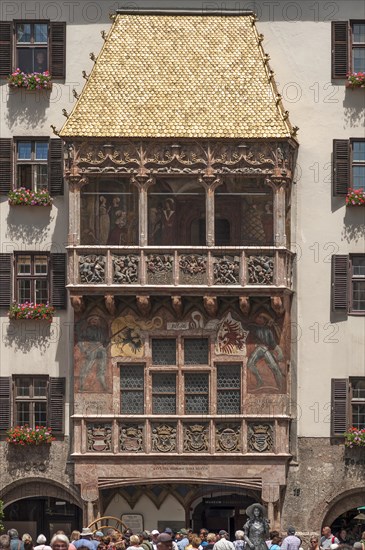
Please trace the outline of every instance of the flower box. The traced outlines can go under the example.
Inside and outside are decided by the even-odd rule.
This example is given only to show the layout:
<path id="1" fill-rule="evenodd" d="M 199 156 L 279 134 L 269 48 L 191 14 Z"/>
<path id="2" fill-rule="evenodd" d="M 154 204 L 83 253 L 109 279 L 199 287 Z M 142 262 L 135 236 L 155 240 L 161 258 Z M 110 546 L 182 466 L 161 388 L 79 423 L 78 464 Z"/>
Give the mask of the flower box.
<path id="1" fill-rule="evenodd" d="M 13 303 L 10 307 L 8 314 L 10 319 L 21 320 L 43 320 L 52 321 L 55 310 L 54 307 L 47 304 L 36 304 L 25 302 L 27 303 L 19 304 Z"/>
<path id="2" fill-rule="evenodd" d="M 22 72 L 18 67 L 12 74 L 8 76 L 8 81 L 9 87 L 14 88 L 22 88 L 28 90 L 50 90 L 52 87 L 51 76 L 48 71 L 42 72 L 26 73 Z"/>
<path id="3" fill-rule="evenodd" d="M 350 188 L 346 197 L 346 206 L 364 206 L 365 204 L 365 193 L 363 189 L 361 189 L 355 190 Z"/>
<path id="4" fill-rule="evenodd" d="M 20 187 L 8 193 L 8 201 L 9 205 L 13 206 L 17 205 L 32 206 L 52 206 L 52 199 L 48 191 L 49 190 L 43 190 L 34 192 L 26 188 Z"/>
<path id="5" fill-rule="evenodd" d="M 365 88 L 365 73 L 363 72 L 354 72 L 352 73 L 348 73 L 347 76 L 347 82 L 346 86 L 352 88 Z"/>
<path id="6" fill-rule="evenodd" d="M 357 447 L 365 447 L 365 428 L 363 429 L 356 428 L 354 427 L 350 427 L 347 432 L 344 433 L 345 441 L 345 446 L 350 448 Z"/>
<path id="7" fill-rule="evenodd" d="M 52 428 L 37 426 L 33 429 L 25 425 L 26 426 L 17 426 L 9 429 L 6 433 L 7 437 L 6 441 L 10 444 L 23 446 L 28 445 L 40 445 L 49 444 L 56 439 L 52 435 Z"/>

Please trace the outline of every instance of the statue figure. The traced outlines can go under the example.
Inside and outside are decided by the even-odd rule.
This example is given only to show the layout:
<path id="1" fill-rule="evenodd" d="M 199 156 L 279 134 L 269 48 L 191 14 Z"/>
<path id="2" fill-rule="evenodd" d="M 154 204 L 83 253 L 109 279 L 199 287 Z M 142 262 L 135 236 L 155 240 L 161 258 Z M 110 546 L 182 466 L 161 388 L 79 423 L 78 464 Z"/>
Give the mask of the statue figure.
<path id="1" fill-rule="evenodd" d="M 269 522 L 266 518 L 266 510 L 260 503 L 255 503 L 246 508 L 246 513 L 249 517 L 243 528 L 245 535 L 244 539 L 246 542 L 250 550 L 267 550 L 267 546 L 265 541 L 269 538 Z"/>

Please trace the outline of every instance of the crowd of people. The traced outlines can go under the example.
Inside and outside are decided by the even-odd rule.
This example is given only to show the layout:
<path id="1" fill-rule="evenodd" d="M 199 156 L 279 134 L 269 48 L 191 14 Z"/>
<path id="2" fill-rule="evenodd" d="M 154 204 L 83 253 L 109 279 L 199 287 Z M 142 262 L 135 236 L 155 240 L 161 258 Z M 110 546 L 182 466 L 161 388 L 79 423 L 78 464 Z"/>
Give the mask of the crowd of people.
<path id="1" fill-rule="evenodd" d="M 136 534 L 128 529 L 122 532 L 112 528 L 108 528 L 104 531 L 93 531 L 89 528 L 84 528 L 80 531 L 73 531 L 69 537 L 62 531 L 55 532 L 48 546 L 46 537 L 42 534 L 38 536 L 35 543 L 30 535 L 26 533 L 21 537 L 16 529 L 10 529 L 6 534 L 0 535 L 0 550 L 164 550 L 365 550 L 365 531 L 358 533 L 358 540 L 350 540 L 346 529 L 341 529 L 336 536 L 331 532 L 331 528 L 327 526 L 322 529 L 322 536 L 311 534 L 308 548 L 296 534 L 294 527 L 289 527 L 285 536 L 280 535 L 279 531 L 270 531 L 268 540 L 262 539 L 253 540 L 248 537 L 249 531 L 246 527 L 249 523 L 248 521 L 243 530 L 236 531 L 235 540 L 231 541 L 228 533 L 224 529 L 216 533 L 203 528 L 196 534 L 190 529 L 181 529 L 175 533 L 168 527 L 161 533 L 157 529 Z M 263 537 L 266 533 L 262 532 Z"/>

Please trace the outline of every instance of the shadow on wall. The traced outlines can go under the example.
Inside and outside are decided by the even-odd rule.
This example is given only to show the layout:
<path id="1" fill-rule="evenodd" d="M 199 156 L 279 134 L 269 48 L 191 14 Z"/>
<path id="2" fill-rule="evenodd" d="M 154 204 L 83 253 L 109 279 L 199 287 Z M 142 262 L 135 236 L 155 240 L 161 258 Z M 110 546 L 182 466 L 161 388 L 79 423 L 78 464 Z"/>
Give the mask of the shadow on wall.
<path id="1" fill-rule="evenodd" d="M 50 224 L 54 219 L 54 215 L 49 207 L 36 206 L 32 207 L 28 206 L 10 206 L 9 213 L 7 219 L 6 238 L 12 241 L 18 241 L 20 245 L 25 244 L 32 244 L 39 243 L 42 241 L 45 243 L 48 236 L 50 241 Z"/>
<path id="2" fill-rule="evenodd" d="M 356 243 L 360 240 L 362 241 L 365 236 L 365 210 L 363 206 L 355 206 L 351 207 L 346 207 L 346 213 L 344 219 L 344 226 L 342 230 L 342 238 L 349 243 Z"/>
<path id="3" fill-rule="evenodd" d="M 5 120 L 11 130 L 14 126 L 19 127 L 24 126 L 25 129 L 32 129 L 42 127 L 47 119 L 46 113 L 50 103 L 50 91 L 42 90 L 31 91 L 23 89 L 9 89 L 9 94 L 7 98 L 7 104 L 8 108 L 5 116 Z"/>
<path id="4" fill-rule="evenodd" d="M 344 112 L 344 128 L 355 128 L 359 127 L 363 129 L 365 117 L 365 98 L 363 89 L 355 89 L 347 88 L 345 93 L 345 97 L 343 102 Z"/>
<path id="5" fill-rule="evenodd" d="M 54 340 L 54 330 L 51 322 L 44 320 L 11 320 L 2 324 L 2 340 L 6 347 L 11 347 L 20 351 L 24 354 L 28 353 L 33 349 L 37 349 L 40 355 L 44 355 Z"/>

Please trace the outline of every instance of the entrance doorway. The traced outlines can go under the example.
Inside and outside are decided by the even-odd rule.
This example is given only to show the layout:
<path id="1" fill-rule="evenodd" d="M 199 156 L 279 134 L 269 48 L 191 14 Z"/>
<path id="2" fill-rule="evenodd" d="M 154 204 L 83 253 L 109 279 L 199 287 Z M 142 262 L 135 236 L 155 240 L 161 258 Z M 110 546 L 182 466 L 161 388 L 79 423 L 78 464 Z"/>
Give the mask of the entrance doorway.
<path id="1" fill-rule="evenodd" d="M 79 507 L 66 501 L 61 498 L 45 497 L 35 497 L 18 500 L 8 505 L 4 509 L 4 518 L 3 522 L 5 529 L 16 528 L 21 536 L 24 533 L 29 533 L 32 537 L 34 541 L 40 533 L 44 534 L 48 542 L 55 532 L 62 529 L 68 537 L 74 529 L 78 529 L 82 523 L 82 513 Z"/>
<path id="2" fill-rule="evenodd" d="M 198 503 L 193 511 L 193 531 L 198 532 L 203 527 L 211 531 L 216 532 L 222 529 L 226 530 L 229 534 L 231 540 L 233 540 L 235 532 L 241 529 L 248 518 L 245 512 L 248 506 L 258 501 L 257 498 L 244 494 L 233 493 L 231 494 L 225 494 L 217 496 L 203 497 L 200 503 Z"/>

